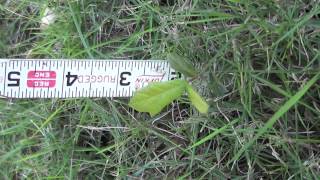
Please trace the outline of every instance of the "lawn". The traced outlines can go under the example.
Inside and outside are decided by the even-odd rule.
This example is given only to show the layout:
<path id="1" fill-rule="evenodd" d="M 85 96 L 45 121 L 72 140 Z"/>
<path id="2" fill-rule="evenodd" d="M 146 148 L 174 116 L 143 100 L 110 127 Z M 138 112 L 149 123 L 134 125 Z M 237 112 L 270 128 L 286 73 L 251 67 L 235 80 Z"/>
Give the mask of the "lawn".
<path id="1" fill-rule="evenodd" d="M 9 99 L 0 99 L 0 179 L 184 179 L 319 179 L 320 175 L 320 9 L 319 0 L 134 0 L 0 0 L 0 58 L 45 58 L 56 59 L 60 58 L 97 59 L 166 59 L 168 54 L 172 52 L 177 53 L 196 68 L 198 75 L 191 83 L 207 102 L 210 106 L 208 114 L 199 114 L 186 96 L 174 101 L 159 114 L 153 116 L 135 111 L 128 106 L 130 98 L 31 99 L 27 100 Z M 55 20 L 47 24 L 40 23 L 49 8 L 55 14 Z"/>

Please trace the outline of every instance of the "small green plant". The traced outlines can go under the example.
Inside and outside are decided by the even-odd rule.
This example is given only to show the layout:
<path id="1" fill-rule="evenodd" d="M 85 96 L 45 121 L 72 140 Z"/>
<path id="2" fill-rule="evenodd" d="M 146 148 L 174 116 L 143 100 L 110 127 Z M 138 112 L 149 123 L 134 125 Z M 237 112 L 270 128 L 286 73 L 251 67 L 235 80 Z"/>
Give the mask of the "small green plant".
<path id="1" fill-rule="evenodd" d="M 166 106 L 174 100 L 179 98 L 187 92 L 189 98 L 191 102 L 200 113 L 205 114 L 208 112 L 209 105 L 205 101 L 193 88 L 188 82 L 189 81 L 183 80 L 178 79 L 166 82 L 160 82 L 152 83 L 146 87 L 141 89 L 142 90 L 137 91 L 130 101 L 129 106 L 141 112 L 148 112 L 152 116 L 157 114 Z M 194 70 L 192 65 L 184 58 L 175 53 L 173 53 L 168 55 L 168 59 L 172 67 L 186 76 L 195 77 L 197 74 L 196 70 Z"/>

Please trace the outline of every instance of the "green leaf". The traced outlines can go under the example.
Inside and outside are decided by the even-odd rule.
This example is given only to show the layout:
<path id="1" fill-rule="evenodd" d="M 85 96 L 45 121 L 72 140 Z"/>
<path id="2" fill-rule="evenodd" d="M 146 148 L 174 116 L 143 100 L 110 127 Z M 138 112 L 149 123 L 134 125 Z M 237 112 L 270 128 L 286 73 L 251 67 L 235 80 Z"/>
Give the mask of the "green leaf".
<path id="1" fill-rule="evenodd" d="M 188 77 L 195 77 L 197 74 L 196 70 L 195 70 L 193 65 L 185 58 L 181 56 L 176 53 L 171 53 L 169 54 L 168 54 L 167 58 L 169 62 L 171 67 L 181 73 Z"/>
<path id="2" fill-rule="evenodd" d="M 131 99 L 129 103 L 129 106 L 141 112 L 146 112 L 150 113 L 151 117 L 159 113 L 163 108 L 174 100 L 177 99 L 182 96 L 182 95 L 185 91 L 187 83 L 183 80 L 171 80 L 173 81 L 152 83 L 146 87 L 141 89 L 137 91 Z"/>
<path id="3" fill-rule="evenodd" d="M 196 108 L 199 112 L 203 114 L 207 114 L 208 112 L 208 110 L 209 106 L 201 96 L 193 89 L 191 85 L 188 84 L 187 87 L 187 91 L 189 98 L 191 102 Z"/>

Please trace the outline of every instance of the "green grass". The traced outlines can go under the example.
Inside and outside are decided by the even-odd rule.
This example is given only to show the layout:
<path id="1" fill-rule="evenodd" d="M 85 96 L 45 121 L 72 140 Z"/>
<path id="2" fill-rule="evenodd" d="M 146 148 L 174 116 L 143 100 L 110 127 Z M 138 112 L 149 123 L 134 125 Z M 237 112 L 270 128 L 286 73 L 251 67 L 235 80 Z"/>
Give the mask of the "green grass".
<path id="1" fill-rule="evenodd" d="M 171 179 L 175 178 L 186 179 L 320 179 L 320 82 L 319 78 L 320 62 L 320 4 L 310 0 L 259 0 L 255 1 L 243 0 L 147 0 L 110 0 L 104 1 L 82 0 L 78 1 L 12 0 L 0 0 L 0 58 L 68 58 L 165 59 L 169 51 L 175 51 L 189 58 L 190 62 L 195 64 L 201 75 L 193 84 L 204 96 L 210 105 L 209 116 L 198 115 L 185 99 L 174 102 L 158 116 L 152 118 L 146 113 L 138 113 L 129 108 L 127 99 L 114 99 L 14 100 L 0 99 L 0 179 Z M 44 30 L 39 30 L 41 15 L 46 7 L 52 7 L 58 17 L 56 22 Z"/>

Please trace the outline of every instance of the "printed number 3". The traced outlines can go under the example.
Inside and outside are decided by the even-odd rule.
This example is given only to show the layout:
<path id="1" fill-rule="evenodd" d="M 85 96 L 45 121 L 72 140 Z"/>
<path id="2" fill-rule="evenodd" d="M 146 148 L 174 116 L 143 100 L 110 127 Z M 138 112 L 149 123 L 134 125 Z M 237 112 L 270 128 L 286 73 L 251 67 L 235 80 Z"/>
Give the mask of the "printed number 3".
<path id="1" fill-rule="evenodd" d="M 124 82 L 127 80 L 127 76 L 131 76 L 131 72 L 122 72 L 120 75 L 120 85 L 122 86 L 126 86 L 130 85 L 130 82 Z"/>

